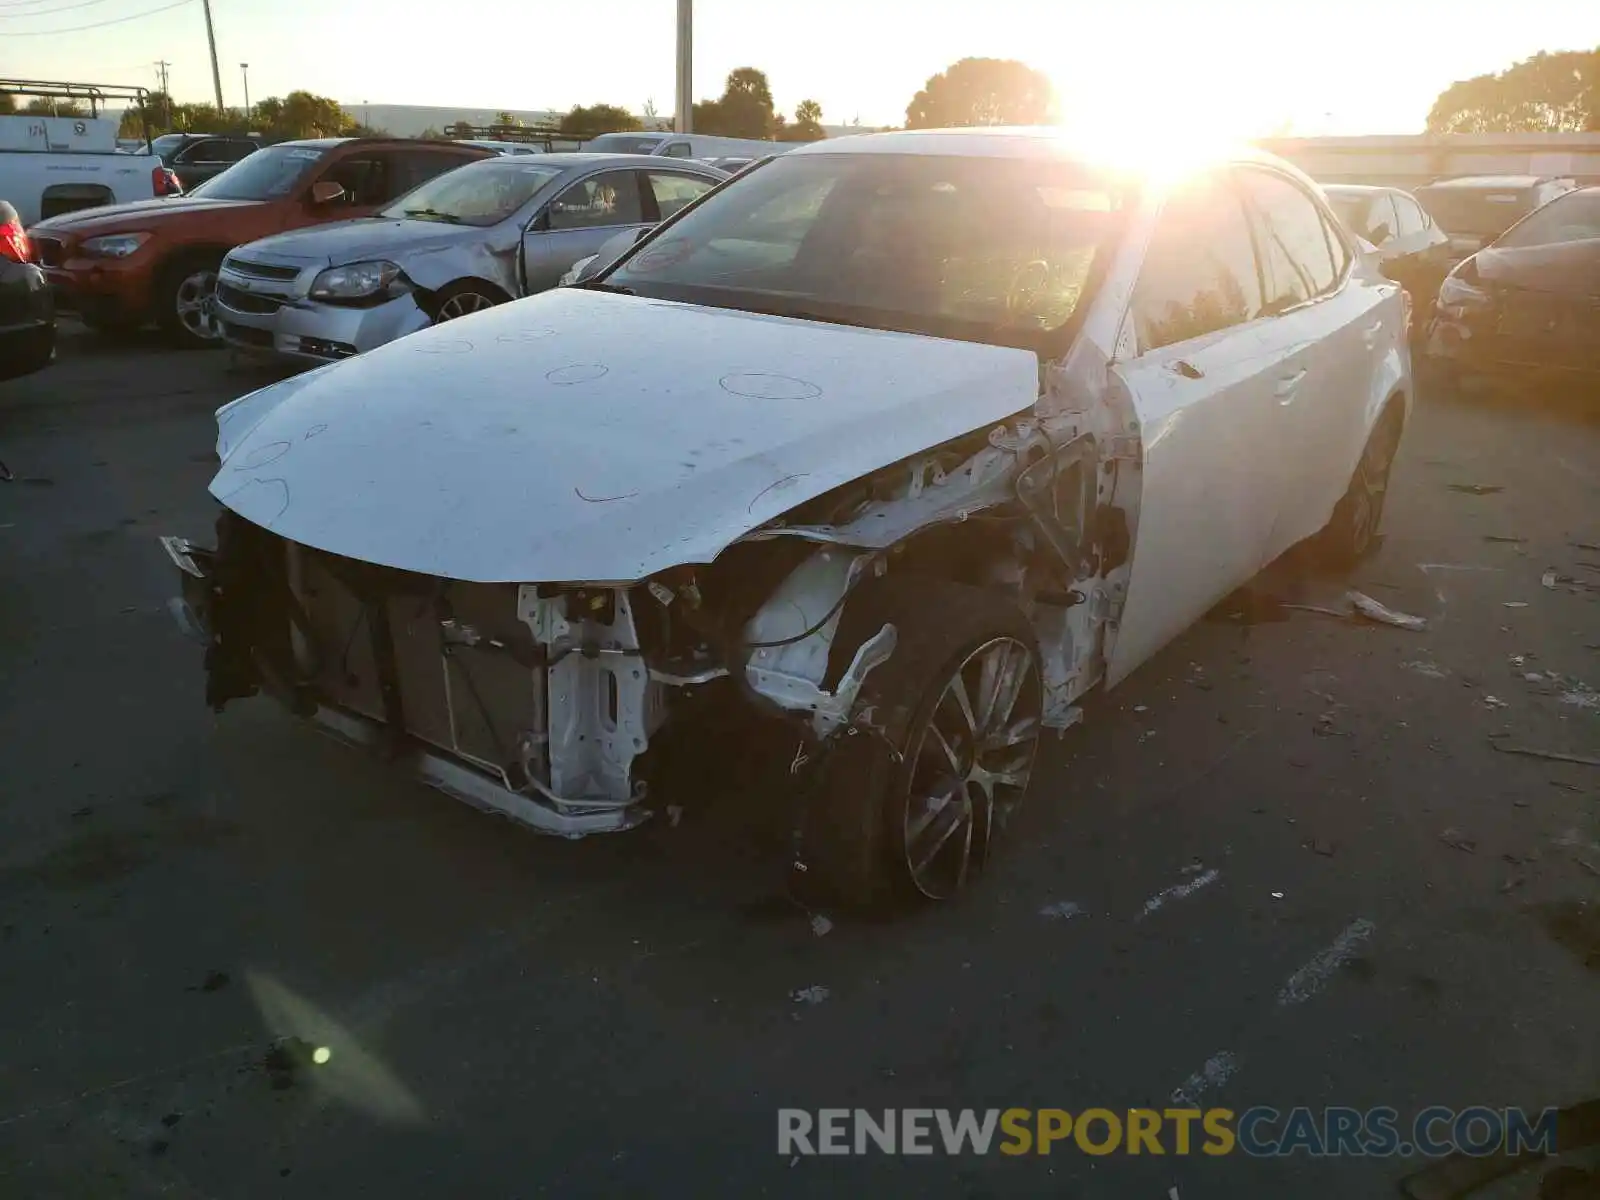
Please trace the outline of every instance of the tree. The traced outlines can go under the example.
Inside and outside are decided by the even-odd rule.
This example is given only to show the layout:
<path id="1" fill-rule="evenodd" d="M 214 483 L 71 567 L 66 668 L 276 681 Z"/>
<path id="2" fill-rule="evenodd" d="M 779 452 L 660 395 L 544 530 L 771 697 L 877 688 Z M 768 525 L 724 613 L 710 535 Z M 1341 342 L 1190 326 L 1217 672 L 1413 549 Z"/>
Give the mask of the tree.
<path id="1" fill-rule="evenodd" d="M 0 91 L 0 114 L 14 114 L 16 111 L 16 103 L 15 98 L 10 92 Z"/>
<path id="2" fill-rule="evenodd" d="M 813 100 L 805 100 L 796 106 L 794 123 L 778 129 L 776 133 L 778 140 L 789 142 L 808 142 L 826 139 L 827 135 L 821 124 L 822 110 L 820 104 Z M 781 113 L 776 120 L 783 122 Z"/>
<path id="3" fill-rule="evenodd" d="M 447 127 L 446 132 L 448 136 L 459 139 L 471 138 L 473 134 L 473 128 L 470 123 L 462 119 Z"/>
<path id="4" fill-rule="evenodd" d="M 1018 61 L 983 58 L 965 58 L 930 78 L 906 109 L 907 129 L 995 125 L 1023 125 L 1048 123 L 1054 119 L 1054 92 L 1047 77 Z"/>
<path id="5" fill-rule="evenodd" d="M 158 90 L 146 94 L 146 107 L 142 111 L 138 106 L 130 107 L 123 112 L 119 125 L 118 136 L 124 138 L 144 137 L 147 120 L 149 132 L 153 135 L 167 130 L 171 124 L 171 115 L 176 106 L 167 94 Z"/>
<path id="6" fill-rule="evenodd" d="M 1429 133 L 1575 132 L 1600 129 L 1600 50 L 1539 53 L 1497 74 L 1486 74 L 1453 83 L 1440 94 L 1426 120 Z"/>
<path id="7" fill-rule="evenodd" d="M 564 137 L 585 140 L 610 132 L 624 132 L 642 129 L 640 121 L 626 110 L 618 106 L 603 103 L 590 106 L 575 106 L 560 119 L 559 130 Z"/>
<path id="8" fill-rule="evenodd" d="M 496 116 L 493 125 L 500 127 L 520 127 L 523 123 L 521 119 L 507 110 L 502 110 Z"/>
<path id="9" fill-rule="evenodd" d="M 76 100 L 45 97 L 38 97 L 28 101 L 23 111 L 29 115 L 81 118 L 90 116 L 88 106 Z"/>
<path id="10" fill-rule="evenodd" d="M 336 136 L 350 132 L 358 124 L 337 101 L 297 89 L 284 97 L 267 131 L 274 138 L 284 140 Z M 259 109 L 264 117 L 269 102 L 263 102 Z"/>
<path id="11" fill-rule="evenodd" d="M 424 140 L 440 140 L 445 136 L 440 130 L 432 126 L 428 126 L 417 136 Z"/>
<path id="12" fill-rule="evenodd" d="M 770 85 L 764 72 L 751 67 L 742 67 L 729 72 L 722 96 L 717 101 L 704 101 L 692 105 L 695 132 L 723 136 L 760 139 L 769 137 L 774 132 L 776 124 Z"/>

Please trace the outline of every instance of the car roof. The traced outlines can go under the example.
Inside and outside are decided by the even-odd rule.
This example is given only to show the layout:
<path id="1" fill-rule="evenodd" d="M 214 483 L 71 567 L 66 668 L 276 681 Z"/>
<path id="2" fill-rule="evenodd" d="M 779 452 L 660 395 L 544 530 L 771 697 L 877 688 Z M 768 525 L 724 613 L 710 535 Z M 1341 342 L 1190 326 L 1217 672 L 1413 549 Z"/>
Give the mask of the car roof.
<path id="1" fill-rule="evenodd" d="M 569 151 L 536 154 L 534 163 L 519 163 L 520 166 L 549 165 L 561 168 L 598 166 L 641 167 L 647 164 L 653 167 L 681 167 L 685 166 L 715 173 L 721 173 L 709 164 L 699 160 L 650 155 L 622 153 Z M 496 156 L 491 161 L 501 161 L 505 156 Z"/>
<path id="2" fill-rule="evenodd" d="M 1324 193 L 1332 195 L 1370 195 L 1398 190 L 1379 185 L 1347 184 L 1328 184 L 1323 186 Z"/>

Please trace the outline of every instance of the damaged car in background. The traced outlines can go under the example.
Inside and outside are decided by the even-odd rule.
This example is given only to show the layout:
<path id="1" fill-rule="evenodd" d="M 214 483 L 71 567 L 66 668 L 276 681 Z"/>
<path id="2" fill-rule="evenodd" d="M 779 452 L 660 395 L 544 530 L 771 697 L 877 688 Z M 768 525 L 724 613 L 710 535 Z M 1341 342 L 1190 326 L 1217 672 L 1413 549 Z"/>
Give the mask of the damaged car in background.
<path id="1" fill-rule="evenodd" d="M 1024 797 L 1042 733 L 1074 725 L 1090 688 L 1114 686 L 1230 591 L 1302 540 L 1347 563 L 1371 547 L 1412 390 L 1401 293 L 1339 227 L 1313 183 L 1282 161 L 1250 153 L 1160 184 L 1077 153 L 1049 130 L 891 133 L 818 142 L 758 166 L 650 233 L 597 278 L 468 317 L 252 393 L 219 410 L 216 544 L 164 539 L 184 589 L 173 611 L 204 643 L 211 706 L 264 692 L 350 741 L 382 748 L 435 787 L 544 832 L 572 836 L 631 828 L 675 799 L 656 783 L 675 746 L 688 747 L 700 776 L 737 756 L 730 714 L 747 715 L 784 735 L 782 796 L 754 790 L 749 805 L 785 804 L 797 876 L 852 904 L 952 897 L 989 861 Z"/>
<path id="2" fill-rule="evenodd" d="M 236 348 L 314 362 L 344 359 L 417 330 L 554 286 L 567 268 L 619 232 L 639 231 L 685 207 L 729 176 L 704 164 L 612 154 L 554 153 L 487 159 L 437 177 L 405 195 L 376 216 L 264 238 L 232 251 L 221 265 L 214 304 L 224 338 Z"/>

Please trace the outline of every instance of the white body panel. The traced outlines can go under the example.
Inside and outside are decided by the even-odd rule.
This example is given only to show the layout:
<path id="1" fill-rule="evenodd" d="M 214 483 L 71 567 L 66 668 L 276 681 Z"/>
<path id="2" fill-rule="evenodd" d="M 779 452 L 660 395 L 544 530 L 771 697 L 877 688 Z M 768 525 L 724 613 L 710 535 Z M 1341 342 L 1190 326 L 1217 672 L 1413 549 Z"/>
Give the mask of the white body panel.
<path id="1" fill-rule="evenodd" d="M 119 203 L 154 198 L 153 170 L 163 164 L 157 154 L 128 154 L 115 149 L 116 122 L 103 119 L 0 115 L 0 198 L 14 205 L 25 228 L 39 221 L 46 190 L 61 185 L 87 185 L 107 188 L 112 196 L 106 203 Z"/>
<path id="2" fill-rule="evenodd" d="M 293 541 L 365 561 L 450 578 L 477 582 L 634 580 L 679 563 L 708 562 L 737 538 L 830 488 L 1029 407 L 1038 395 L 1038 360 L 1026 351 L 562 289 L 434 327 L 347 362 L 257 392 L 220 412 L 222 467 L 211 486 L 213 496 L 245 517 Z"/>

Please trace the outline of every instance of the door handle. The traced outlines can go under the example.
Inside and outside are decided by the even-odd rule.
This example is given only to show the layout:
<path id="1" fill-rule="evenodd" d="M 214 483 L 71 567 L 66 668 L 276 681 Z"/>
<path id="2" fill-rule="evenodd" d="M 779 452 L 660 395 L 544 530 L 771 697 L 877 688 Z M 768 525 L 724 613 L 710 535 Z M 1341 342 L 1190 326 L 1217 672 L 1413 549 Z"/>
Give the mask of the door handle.
<path id="1" fill-rule="evenodd" d="M 1307 373 L 1307 369 L 1303 368 L 1293 373 L 1280 378 L 1274 388 L 1274 396 L 1284 405 L 1292 403 L 1296 389 Z"/>

